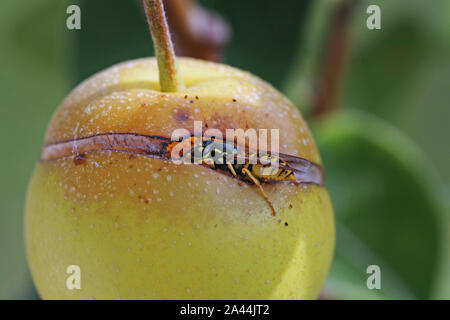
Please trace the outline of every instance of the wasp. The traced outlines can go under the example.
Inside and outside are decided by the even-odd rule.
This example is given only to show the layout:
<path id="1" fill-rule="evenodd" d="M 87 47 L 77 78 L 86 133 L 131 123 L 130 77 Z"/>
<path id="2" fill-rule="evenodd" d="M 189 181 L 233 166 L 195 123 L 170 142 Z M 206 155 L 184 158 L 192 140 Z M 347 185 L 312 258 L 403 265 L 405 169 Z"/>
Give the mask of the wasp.
<path id="1" fill-rule="evenodd" d="M 285 154 L 263 151 L 252 150 L 218 139 L 207 137 L 200 138 L 191 136 L 169 146 L 167 151 L 171 152 L 176 145 L 178 150 L 175 154 L 175 158 L 190 163 L 197 163 L 233 176 L 242 180 L 252 183 L 258 187 L 262 196 L 270 207 L 272 216 L 276 216 L 276 212 L 272 203 L 264 190 L 262 183 L 279 182 L 290 182 L 296 184 L 313 184 L 322 185 L 323 180 L 321 167 L 303 158 Z"/>

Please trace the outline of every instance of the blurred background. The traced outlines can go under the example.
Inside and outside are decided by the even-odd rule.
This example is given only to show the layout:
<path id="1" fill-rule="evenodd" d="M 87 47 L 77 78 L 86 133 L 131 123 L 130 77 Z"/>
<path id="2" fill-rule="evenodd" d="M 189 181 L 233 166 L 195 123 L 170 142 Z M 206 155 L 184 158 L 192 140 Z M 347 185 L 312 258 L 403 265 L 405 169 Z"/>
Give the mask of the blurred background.
<path id="1" fill-rule="evenodd" d="M 450 299 L 450 147 L 450 0 L 434 0 L 432 6 L 428 0 L 287 0 L 281 1 L 259 0 L 204 0 L 193 2 L 186 0 L 168 0 L 165 5 L 178 54 L 221 61 L 254 73 L 284 92 L 298 107 L 311 126 L 324 162 L 327 186 L 331 195 L 337 219 L 337 241 L 334 261 L 321 298 L 328 299 Z M 23 237 L 23 209 L 27 184 L 40 153 L 45 129 L 53 111 L 74 86 L 92 74 L 121 61 L 153 55 L 152 44 L 145 18 L 139 1 L 121 0 L 55 0 L 25 1 L 1 0 L 0 5 L 0 133 L 1 144 L 0 173 L 0 299 L 39 299 L 31 281 L 26 262 Z M 381 30 L 369 30 L 366 25 L 367 7 L 375 3 L 381 8 Z M 81 30 L 67 30 L 67 6 L 77 4 L 81 9 Z M 381 269 L 381 290 L 369 290 L 366 285 L 368 265 L 378 265 Z"/>

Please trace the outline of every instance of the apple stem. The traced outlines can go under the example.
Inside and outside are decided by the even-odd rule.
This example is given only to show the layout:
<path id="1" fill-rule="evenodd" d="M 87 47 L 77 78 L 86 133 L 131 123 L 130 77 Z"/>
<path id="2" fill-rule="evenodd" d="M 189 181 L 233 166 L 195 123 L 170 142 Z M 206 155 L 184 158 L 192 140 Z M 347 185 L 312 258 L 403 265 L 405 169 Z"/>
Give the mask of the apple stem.
<path id="1" fill-rule="evenodd" d="M 143 0 L 145 10 L 154 46 L 155 55 L 157 60 L 161 90 L 165 92 L 174 92 L 182 90 L 185 88 L 182 76 L 177 63 L 173 45 L 172 43 L 162 0 Z"/>

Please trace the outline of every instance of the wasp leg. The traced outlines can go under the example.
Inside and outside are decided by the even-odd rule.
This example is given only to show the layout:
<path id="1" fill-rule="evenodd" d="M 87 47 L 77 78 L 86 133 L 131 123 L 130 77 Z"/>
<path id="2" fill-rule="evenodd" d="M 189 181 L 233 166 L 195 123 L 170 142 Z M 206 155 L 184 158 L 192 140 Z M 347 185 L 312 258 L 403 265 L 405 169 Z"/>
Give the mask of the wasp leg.
<path id="1" fill-rule="evenodd" d="M 261 185 L 259 180 L 253 176 L 249 170 L 245 168 L 243 168 L 242 171 L 242 173 L 248 175 L 248 176 L 259 188 L 261 192 L 264 199 L 265 199 L 269 206 L 272 212 L 272 216 L 275 216 L 276 214 L 275 210 L 270 200 L 266 194 L 265 194 L 264 190 Z"/>
<path id="2" fill-rule="evenodd" d="M 235 171 L 234 168 L 231 163 L 228 162 L 226 163 L 230 171 L 233 175 L 235 178 L 237 175 Z"/>

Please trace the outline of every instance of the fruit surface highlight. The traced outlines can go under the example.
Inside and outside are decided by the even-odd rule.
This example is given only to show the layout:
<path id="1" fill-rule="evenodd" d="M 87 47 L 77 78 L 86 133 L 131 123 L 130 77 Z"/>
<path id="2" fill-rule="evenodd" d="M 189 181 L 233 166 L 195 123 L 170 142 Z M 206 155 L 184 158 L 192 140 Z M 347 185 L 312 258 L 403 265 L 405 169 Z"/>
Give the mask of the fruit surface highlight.
<path id="1" fill-rule="evenodd" d="M 73 156 L 38 162 L 28 189 L 25 227 L 28 258 L 34 281 L 43 299 L 315 299 L 320 292 L 331 262 L 334 244 L 334 217 L 328 194 L 324 186 L 283 183 L 264 184 L 264 189 L 277 211 L 275 218 L 255 186 L 199 165 L 177 165 L 171 162 L 117 151 L 95 151 L 80 155 L 74 142 Z M 255 76 L 224 65 L 185 58 L 177 58 L 186 89 L 169 93 L 160 91 L 156 59 L 150 58 L 126 62 L 109 68 L 85 81 L 71 92 L 54 114 L 45 136 L 45 145 L 108 133 L 128 133 L 170 138 L 176 128 L 194 129 L 194 121 L 202 121 L 204 128 L 229 129 L 279 129 L 280 152 L 304 158 L 319 165 L 321 161 L 308 127 L 297 110 L 282 94 Z M 81 272 L 81 290 L 69 290 L 66 286 L 66 268 L 71 265 L 79 265 Z"/>

